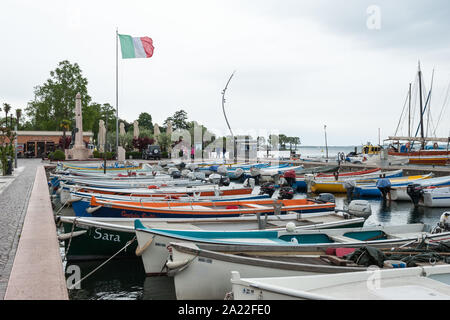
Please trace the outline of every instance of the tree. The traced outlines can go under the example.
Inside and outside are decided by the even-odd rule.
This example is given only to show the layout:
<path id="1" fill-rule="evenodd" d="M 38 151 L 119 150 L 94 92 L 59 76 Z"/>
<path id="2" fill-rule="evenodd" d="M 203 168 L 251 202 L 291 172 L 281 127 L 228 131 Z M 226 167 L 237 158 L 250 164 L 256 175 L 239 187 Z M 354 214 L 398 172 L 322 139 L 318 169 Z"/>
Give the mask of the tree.
<path id="1" fill-rule="evenodd" d="M 145 112 L 141 112 L 137 120 L 139 124 L 139 127 L 153 131 L 154 129 L 154 127 L 152 121 L 152 117 L 149 113 Z"/>
<path id="2" fill-rule="evenodd" d="M 172 123 L 173 129 L 173 130 L 180 129 L 189 129 L 189 124 L 187 121 L 187 112 L 183 110 L 180 110 L 175 112 L 173 116 L 167 118 L 164 122 L 164 126 L 166 126 L 166 128 L 169 121 Z"/>
<path id="3" fill-rule="evenodd" d="M 20 123 L 20 119 L 22 115 L 22 110 L 20 109 L 16 109 L 16 113 L 17 125 L 17 129 L 19 130 Z"/>
<path id="4" fill-rule="evenodd" d="M 60 62 L 55 70 L 50 72 L 50 78 L 43 85 L 34 87 L 35 99 L 29 103 L 26 109 L 26 114 L 30 117 L 35 129 L 40 130 L 56 130 L 63 119 L 74 119 L 75 97 L 78 92 L 82 97 L 82 106 L 90 106 L 91 98 L 88 94 L 87 88 L 88 80 L 82 75 L 82 71 L 77 63 L 72 64 L 66 60 Z"/>
<path id="5" fill-rule="evenodd" d="M 143 137 L 145 138 L 139 137 L 137 138 L 133 138 L 133 139 L 132 143 L 135 148 L 139 149 L 140 152 L 147 148 L 148 145 L 152 145 L 155 141 L 153 138 Z"/>
<path id="6" fill-rule="evenodd" d="M 290 142 L 289 141 L 288 137 L 287 136 L 283 134 L 279 134 L 279 138 L 280 150 L 285 150 L 286 148 L 286 143 Z"/>
<path id="7" fill-rule="evenodd" d="M 7 103 L 5 103 L 3 104 L 4 108 L 3 109 L 6 115 L 5 122 L 5 126 L 8 126 L 8 113 L 10 112 L 11 108 L 11 106 Z"/>

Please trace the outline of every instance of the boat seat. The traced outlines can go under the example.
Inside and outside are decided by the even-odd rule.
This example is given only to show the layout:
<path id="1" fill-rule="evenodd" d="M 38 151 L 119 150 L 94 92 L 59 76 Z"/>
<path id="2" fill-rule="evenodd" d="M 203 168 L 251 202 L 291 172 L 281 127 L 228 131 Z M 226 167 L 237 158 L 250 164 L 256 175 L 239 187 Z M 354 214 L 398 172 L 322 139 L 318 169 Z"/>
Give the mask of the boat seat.
<path id="1" fill-rule="evenodd" d="M 329 238 L 336 242 L 341 243 L 356 242 L 354 243 L 362 242 L 360 243 L 364 242 L 356 239 L 355 239 L 343 236 L 335 236 L 329 235 Z"/>

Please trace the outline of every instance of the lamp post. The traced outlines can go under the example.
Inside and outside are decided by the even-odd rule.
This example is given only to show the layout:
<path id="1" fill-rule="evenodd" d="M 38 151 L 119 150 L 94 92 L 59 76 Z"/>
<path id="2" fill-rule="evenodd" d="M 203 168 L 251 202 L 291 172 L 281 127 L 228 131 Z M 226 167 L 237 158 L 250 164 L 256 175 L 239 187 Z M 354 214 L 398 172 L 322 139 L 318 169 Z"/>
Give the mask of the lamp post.
<path id="1" fill-rule="evenodd" d="M 325 139 L 326 155 L 326 162 L 328 162 L 328 152 L 327 141 L 326 126 L 327 125 L 324 125 Z"/>
<path id="2" fill-rule="evenodd" d="M 14 149 L 15 159 L 14 158 L 15 165 L 16 170 L 17 168 L 17 140 L 17 122 L 15 125 L 15 134 Z"/>
<path id="3" fill-rule="evenodd" d="M 107 126 L 108 128 L 107 121 L 108 119 L 106 113 L 105 115 L 105 130 L 104 153 L 103 155 L 104 159 L 104 173 L 106 176 L 106 156 L 107 140 Z"/>

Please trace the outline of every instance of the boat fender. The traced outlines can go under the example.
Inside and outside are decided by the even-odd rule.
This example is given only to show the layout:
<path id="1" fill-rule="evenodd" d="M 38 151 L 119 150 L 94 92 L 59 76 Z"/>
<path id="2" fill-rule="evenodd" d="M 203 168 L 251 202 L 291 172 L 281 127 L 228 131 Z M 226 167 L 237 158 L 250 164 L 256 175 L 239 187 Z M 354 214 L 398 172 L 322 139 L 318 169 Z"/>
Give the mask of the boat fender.
<path id="1" fill-rule="evenodd" d="M 148 189 L 159 189 L 159 187 L 155 185 L 150 185 L 149 184 Z"/>
<path id="2" fill-rule="evenodd" d="M 152 238 L 148 240 L 146 244 L 141 248 L 138 246 L 135 251 L 136 256 L 141 256 L 146 249 L 150 246 L 154 238 L 154 235 Z"/>
<path id="3" fill-rule="evenodd" d="M 294 232 L 296 227 L 295 223 L 293 222 L 288 222 L 286 225 L 286 231 L 289 232 Z"/>
<path id="4" fill-rule="evenodd" d="M 450 230 L 450 212 L 447 211 L 442 214 L 440 218 L 439 225 L 440 227 L 447 231 Z"/>
<path id="5" fill-rule="evenodd" d="M 79 197 L 74 197 L 70 199 L 66 202 L 69 203 L 73 203 L 81 200 L 83 198 Z"/>
<path id="6" fill-rule="evenodd" d="M 192 261 L 188 259 L 182 259 L 184 260 L 176 261 L 167 261 L 166 264 L 167 268 L 170 269 L 177 269 L 181 268 L 185 266 Z"/>
<path id="7" fill-rule="evenodd" d="M 103 206 L 99 206 L 95 207 L 90 207 L 86 209 L 86 212 L 90 214 L 91 214 L 101 208 Z"/>
<path id="8" fill-rule="evenodd" d="M 84 234 L 88 231 L 86 230 L 79 230 L 81 231 L 77 231 L 69 233 L 62 234 L 58 236 L 58 240 L 61 241 L 67 240 L 71 238 L 73 238 Z"/>

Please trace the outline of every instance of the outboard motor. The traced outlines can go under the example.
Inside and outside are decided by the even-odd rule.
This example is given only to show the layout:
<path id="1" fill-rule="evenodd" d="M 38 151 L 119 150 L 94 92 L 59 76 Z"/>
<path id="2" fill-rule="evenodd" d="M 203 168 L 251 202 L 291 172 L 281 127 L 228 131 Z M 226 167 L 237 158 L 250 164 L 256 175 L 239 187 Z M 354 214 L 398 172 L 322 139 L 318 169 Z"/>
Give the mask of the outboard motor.
<path id="1" fill-rule="evenodd" d="M 195 177 L 195 179 L 201 180 L 205 180 L 206 178 L 206 176 L 204 172 L 193 172 L 193 173 Z"/>
<path id="2" fill-rule="evenodd" d="M 354 216 L 366 218 L 370 216 L 372 212 L 370 204 L 367 200 L 352 200 L 348 207 L 348 213 Z"/>
<path id="3" fill-rule="evenodd" d="M 242 179 L 244 177 L 244 173 L 245 173 L 243 169 L 241 168 L 236 168 L 234 171 L 234 179 Z"/>
<path id="4" fill-rule="evenodd" d="M 284 186 L 286 187 L 281 187 L 279 192 L 278 199 L 293 199 L 294 195 L 294 190 L 293 188 L 289 186 Z"/>
<path id="5" fill-rule="evenodd" d="M 181 172 L 181 176 L 186 177 L 187 177 L 189 173 L 190 173 L 192 172 L 188 169 L 183 169 Z"/>
<path id="6" fill-rule="evenodd" d="M 222 176 L 220 177 L 219 186 L 229 186 L 230 184 L 230 178 L 227 176 Z"/>
<path id="7" fill-rule="evenodd" d="M 324 203 L 328 202 L 335 203 L 335 196 L 333 194 L 329 193 L 322 193 L 314 199 L 318 202 L 322 202 Z"/>
<path id="8" fill-rule="evenodd" d="M 250 175 L 255 181 L 256 185 L 259 185 L 261 177 L 261 173 L 260 169 L 259 169 L 255 167 L 251 167 L 250 170 Z"/>
<path id="9" fill-rule="evenodd" d="M 171 175 L 173 179 L 181 178 L 181 174 L 180 171 L 174 171 Z"/>
<path id="10" fill-rule="evenodd" d="M 260 195 L 264 194 L 268 194 L 271 198 L 272 197 L 275 191 L 275 184 L 271 183 L 272 182 L 268 182 L 261 185 L 260 190 Z"/>
<path id="11" fill-rule="evenodd" d="M 208 179 L 211 183 L 218 184 L 220 183 L 222 176 L 218 174 L 213 174 L 209 175 Z"/>
<path id="12" fill-rule="evenodd" d="M 198 165 L 194 163 L 190 163 L 186 165 L 186 169 L 188 169 L 192 171 L 195 171 L 198 167 Z"/>
<path id="13" fill-rule="evenodd" d="M 433 231 L 433 233 L 438 233 L 450 231 L 450 212 L 446 211 L 448 212 L 445 212 L 441 215 L 440 220 L 437 224 L 437 225 Z"/>
<path id="14" fill-rule="evenodd" d="M 414 205 L 414 206 L 418 206 L 419 201 L 422 199 L 423 193 L 423 187 L 419 184 L 409 184 L 407 187 L 407 193 L 410 197 L 411 198 Z"/>
<path id="15" fill-rule="evenodd" d="M 249 187 L 253 189 L 255 186 L 255 180 L 252 178 L 248 178 L 244 181 L 243 186 L 245 187 Z"/>
<path id="16" fill-rule="evenodd" d="M 284 173 L 283 178 L 288 182 L 286 183 L 290 186 L 293 186 L 296 182 L 296 175 L 294 170 L 289 170 Z"/>
<path id="17" fill-rule="evenodd" d="M 196 177 L 194 173 L 193 172 L 189 172 L 186 176 L 187 179 L 188 177 L 188 179 L 193 181 L 196 180 Z"/>
<path id="18" fill-rule="evenodd" d="M 223 165 L 222 165 L 218 167 L 216 172 L 218 173 L 216 174 L 219 174 L 223 176 L 227 176 L 228 175 L 228 171 L 226 167 Z"/>

